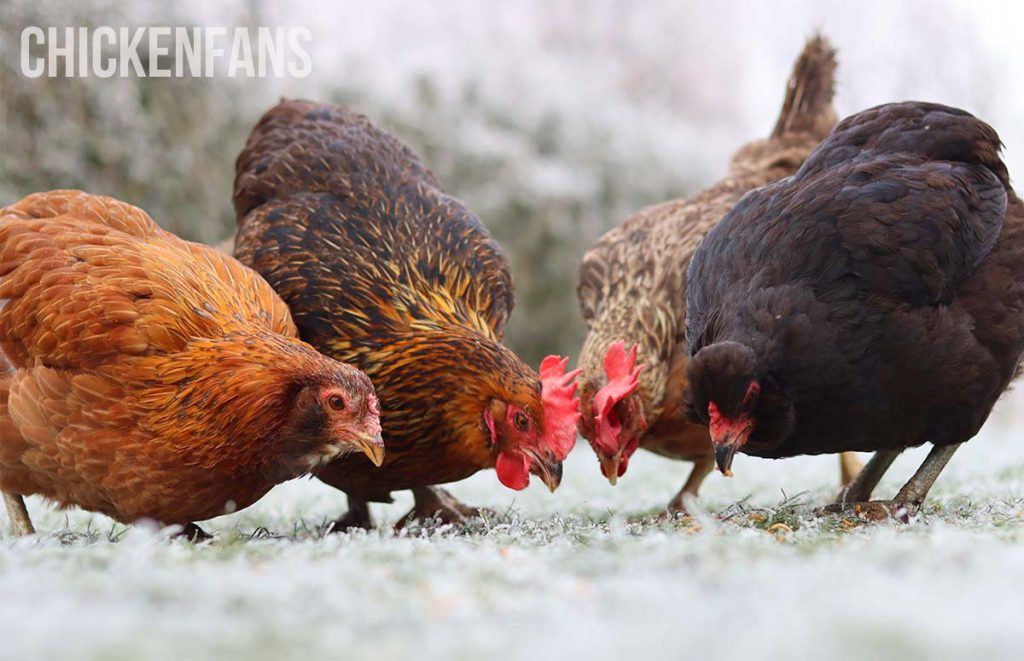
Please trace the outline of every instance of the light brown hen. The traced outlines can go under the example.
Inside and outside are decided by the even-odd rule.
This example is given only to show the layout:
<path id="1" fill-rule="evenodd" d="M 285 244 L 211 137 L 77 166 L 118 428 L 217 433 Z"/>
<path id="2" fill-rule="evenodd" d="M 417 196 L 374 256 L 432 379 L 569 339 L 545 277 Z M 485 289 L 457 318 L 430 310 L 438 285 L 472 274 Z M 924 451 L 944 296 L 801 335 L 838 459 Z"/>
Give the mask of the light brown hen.
<path id="1" fill-rule="evenodd" d="M 684 487 L 668 505 L 669 512 L 683 511 L 685 494 L 696 496 L 702 482 L 715 465 L 708 429 L 688 421 L 684 415 L 686 346 L 684 338 L 687 270 L 691 256 L 704 235 L 750 190 L 793 174 L 837 121 L 832 106 L 835 65 L 834 51 L 823 37 L 815 37 L 808 41 L 794 66 L 779 117 L 770 137 L 744 145 L 733 157 L 727 177 L 695 195 L 642 209 L 603 236 L 584 256 L 578 274 L 578 298 L 589 330 L 580 354 L 581 431 L 598 455 L 603 473 L 613 484 L 626 470 L 630 457 L 639 446 L 666 457 L 694 462 L 694 467 Z M 852 454 L 843 458 L 844 483 L 858 470 L 859 463 Z"/>

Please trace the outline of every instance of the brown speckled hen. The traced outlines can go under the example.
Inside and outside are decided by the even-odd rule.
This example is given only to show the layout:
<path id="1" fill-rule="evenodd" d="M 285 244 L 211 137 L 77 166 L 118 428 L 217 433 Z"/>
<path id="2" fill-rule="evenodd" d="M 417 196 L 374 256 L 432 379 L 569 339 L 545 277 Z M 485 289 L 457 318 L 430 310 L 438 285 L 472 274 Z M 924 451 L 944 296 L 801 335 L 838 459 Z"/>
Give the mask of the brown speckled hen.
<path id="1" fill-rule="evenodd" d="M 773 458 L 854 450 L 878 452 L 843 497 L 873 515 L 915 511 L 958 446 L 978 433 L 996 401 L 1012 380 L 1024 350 L 1024 206 L 1011 187 L 995 130 L 963 110 L 928 103 L 910 102 L 879 106 L 844 119 L 792 178 L 759 189 L 744 198 L 707 236 L 690 263 L 687 330 L 691 356 L 687 368 L 690 413 L 710 428 L 720 469 L 728 472 L 735 452 Z M 921 468 L 891 502 L 865 504 L 879 478 L 900 451 L 927 442 L 934 446 Z"/>
<path id="2" fill-rule="evenodd" d="M 286 305 L 256 273 L 212 248 L 186 242 L 159 228 L 144 211 L 116 200 L 75 191 L 54 191 L 30 196 L 0 211 L 0 348 L 10 367 L 0 376 L 0 483 L 10 512 L 25 533 L 32 529 L 20 495 L 39 494 L 63 506 L 77 505 L 128 522 L 146 517 L 166 524 L 188 524 L 249 506 L 277 483 L 305 474 L 321 463 L 347 452 L 362 451 L 379 463 L 383 452 L 376 401 L 369 378 L 356 369 L 325 357 L 298 339 Z"/>
<path id="3" fill-rule="evenodd" d="M 704 234 L 749 190 L 793 174 L 836 123 L 832 105 L 835 66 L 834 51 L 822 37 L 811 38 L 794 65 L 780 114 L 770 137 L 747 144 L 734 155 L 726 178 L 690 198 L 660 204 L 640 211 L 603 236 L 585 255 L 579 270 L 578 297 L 589 330 L 580 353 L 581 434 L 589 440 L 600 461 L 602 471 L 612 484 L 625 472 L 631 455 L 640 447 L 667 457 L 694 462 L 689 479 L 667 508 L 671 512 L 683 511 L 685 495 L 696 496 L 702 482 L 715 466 L 707 429 L 687 421 L 684 414 L 685 368 L 688 354 L 684 336 L 686 273 L 690 258 Z M 858 469 L 855 457 L 844 457 L 844 481 Z"/>
<path id="4" fill-rule="evenodd" d="M 500 342 L 513 304 L 513 286 L 505 256 L 479 220 L 460 201 L 446 194 L 430 171 L 410 149 L 360 115 L 343 107 L 303 101 L 286 101 L 269 110 L 254 129 L 238 160 L 234 200 L 239 226 L 234 253 L 264 276 L 289 305 L 302 337 L 327 354 L 360 367 L 369 374 L 380 397 L 387 458 L 379 470 L 360 458 L 344 458 L 321 469 L 317 477 L 349 494 L 350 510 L 336 528 L 372 526 L 367 502 L 389 502 L 392 490 L 412 489 L 416 500 L 414 515 L 460 520 L 474 512 L 434 485 L 462 479 L 493 466 L 503 484 L 514 489 L 524 488 L 534 472 L 553 490 L 561 479 L 561 461 L 574 444 L 578 401 L 573 398 L 572 374 L 564 374 L 564 361 L 548 357 L 537 374 Z"/>

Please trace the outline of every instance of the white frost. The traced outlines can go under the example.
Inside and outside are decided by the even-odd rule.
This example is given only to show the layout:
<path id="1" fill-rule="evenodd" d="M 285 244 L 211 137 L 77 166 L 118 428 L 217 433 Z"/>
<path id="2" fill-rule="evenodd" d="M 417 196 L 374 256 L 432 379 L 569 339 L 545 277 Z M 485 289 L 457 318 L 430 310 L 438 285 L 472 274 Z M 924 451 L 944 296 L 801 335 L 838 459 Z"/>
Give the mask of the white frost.
<path id="1" fill-rule="evenodd" d="M 316 528 L 343 509 L 343 497 L 313 480 L 292 481 L 244 512 L 205 523 L 219 542 L 201 547 L 164 539 L 157 531 L 119 526 L 99 515 L 53 512 L 34 499 L 29 503 L 43 537 L 39 539 L 0 542 L 0 659 L 152 658 L 282 658 L 588 658 L 814 659 L 1016 657 L 1024 643 L 1019 613 L 1024 612 L 1024 448 L 1019 431 L 1024 420 L 1021 392 L 1004 400 L 985 432 L 959 452 L 935 487 L 930 503 L 942 509 L 908 526 L 870 525 L 847 532 L 824 531 L 804 510 L 798 530 L 781 541 L 768 532 L 729 522 L 704 526 L 700 532 L 631 522 L 630 516 L 650 514 L 678 489 L 689 467 L 641 453 L 614 490 L 603 481 L 589 447 L 578 447 L 568 462 L 563 488 L 552 497 L 538 482 L 521 494 L 502 489 L 490 470 L 451 488 L 460 497 L 503 513 L 473 534 L 414 531 L 397 536 L 386 530 L 321 538 Z M 771 508 L 800 492 L 809 507 L 827 502 L 839 473 L 833 456 L 774 462 L 739 457 L 733 480 L 713 475 L 704 486 L 703 505 L 718 513 L 750 495 L 749 506 Z M 923 447 L 898 460 L 879 493 L 891 495 L 924 455 Z M 404 493 L 396 504 L 374 509 L 389 524 L 411 504 Z M 287 538 L 240 540 L 261 526 Z M 79 534 L 89 530 L 100 532 L 92 542 Z M 110 530 L 121 537 L 115 544 L 106 540 Z"/>

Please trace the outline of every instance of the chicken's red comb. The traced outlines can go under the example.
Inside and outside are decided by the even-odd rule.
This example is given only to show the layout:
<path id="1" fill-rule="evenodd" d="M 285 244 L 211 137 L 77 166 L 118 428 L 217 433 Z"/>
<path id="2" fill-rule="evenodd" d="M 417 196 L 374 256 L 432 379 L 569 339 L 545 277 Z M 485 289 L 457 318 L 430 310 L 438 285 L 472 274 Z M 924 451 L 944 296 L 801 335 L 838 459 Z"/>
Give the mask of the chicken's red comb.
<path id="1" fill-rule="evenodd" d="M 616 341 L 609 348 L 604 359 L 604 368 L 607 379 L 607 383 L 594 395 L 595 415 L 596 420 L 605 420 L 615 405 L 627 397 L 635 391 L 639 384 L 638 376 L 645 366 L 635 366 L 638 348 L 635 343 L 627 355 L 624 341 Z"/>
<path id="2" fill-rule="evenodd" d="M 542 386 L 542 400 L 545 413 L 545 427 L 542 439 L 543 446 L 552 451 L 559 461 L 563 460 L 575 445 L 577 433 L 577 424 L 580 417 L 579 400 L 575 395 L 578 384 L 574 381 L 581 370 L 577 369 L 567 373 L 566 368 L 569 360 L 553 354 L 544 358 L 540 366 L 540 374 Z"/>

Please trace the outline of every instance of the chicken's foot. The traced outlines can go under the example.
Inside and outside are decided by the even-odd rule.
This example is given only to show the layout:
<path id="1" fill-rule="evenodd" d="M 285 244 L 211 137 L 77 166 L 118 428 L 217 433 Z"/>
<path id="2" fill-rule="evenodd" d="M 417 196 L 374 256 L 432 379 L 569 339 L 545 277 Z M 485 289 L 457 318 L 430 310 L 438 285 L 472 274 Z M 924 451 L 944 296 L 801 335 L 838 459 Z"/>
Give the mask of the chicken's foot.
<path id="1" fill-rule="evenodd" d="M 330 529 L 330 532 L 346 532 L 350 530 L 357 529 L 369 530 L 373 528 L 374 524 L 370 511 L 368 501 L 363 500 L 348 496 L 348 501 L 349 509 L 342 517 L 335 521 Z"/>
<path id="2" fill-rule="evenodd" d="M 877 452 L 851 486 L 841 501 L 823 509 L 827 513 L 850 512 L 863 518 L 876 521 L 890 519 L 908 522 L 919 510 L 935 481 L 958 448 L 960 444 L 934 447 L 914 475 L 900 490 L 892 501 L 868 501 L 871 492 L 881 476 L 900 452 L 893 450 Z M 868 473 L 864 489 L 857 488 L 860 481 Z"/>
<path id="3" fill-rule="evenodd" d="M 463 504 L 448 491 L 439 487 L 431 486 L 412 489 L 415 501 L 414 507 L 396 523 L 396 529 L 401 529 L 414 520 L 438 520 L 443 524 L 465 524 L 481 515 L 482 510 Z"/>
<path id="4" fill-rule="evenodd" d="M 35 534 L 35 530 L 33 526 L 26 506 L 23 497 L 19 494 L 14 494 L 3 492 L 3 498 L 10 523 L 12 534 L 16 536 L 23 536 Z"/>
<path id="5" fill-rule="evenodd" d="M 849 514 L 865 520 L 878 522 L 888 520 L 898 521 L 902 523 L 908 523 L 911 517 L 917 513 L 919 506 L 894 500 L 877 500 L 875 501 L 861 501 L 830 505 L 823 508 L 820 512 L 826 514 Z"/>
<path id="6" fill-rule="evenodd" d="M 683 487 L 668 504 L 662 518 L 674 519 L 677 515 L 687 514 L 686 504 L 687 496 L 697 498 L 699 490 L 704 480 L 715 468 L 714 458 L 708 458 L 694 462 L 693 467 Z"/>
<path id="7" fill-rule="evenodd" d="M 173 535 L 173 538 L 177 538 L 184 539 L 193 543 L 200 543 L 215 539 L 212 535 L 208 533 L 194 523 L 188 523 L 183 526 L 181 531 Z"/>

